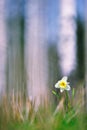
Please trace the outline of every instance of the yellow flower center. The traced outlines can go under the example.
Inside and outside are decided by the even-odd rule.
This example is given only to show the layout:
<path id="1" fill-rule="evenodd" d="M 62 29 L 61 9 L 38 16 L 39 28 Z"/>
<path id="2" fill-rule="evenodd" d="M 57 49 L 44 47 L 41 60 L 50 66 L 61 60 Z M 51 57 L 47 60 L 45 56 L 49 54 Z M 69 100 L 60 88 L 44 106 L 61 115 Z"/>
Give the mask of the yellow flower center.
<path id="1" fill-rule="evenodd" d="M 64 80 L 60 81 L 59 86 L 60 84 L 60 88 L 66 88 L 67 84 L 66 81 L 62 81 Z"/>

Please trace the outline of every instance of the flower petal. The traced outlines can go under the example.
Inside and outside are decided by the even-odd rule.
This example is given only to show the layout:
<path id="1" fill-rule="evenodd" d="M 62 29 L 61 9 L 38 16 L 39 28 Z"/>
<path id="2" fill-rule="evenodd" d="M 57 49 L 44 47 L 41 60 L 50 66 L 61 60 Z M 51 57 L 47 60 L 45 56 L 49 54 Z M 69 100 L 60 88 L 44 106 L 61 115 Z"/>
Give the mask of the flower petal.
<path id="1" fill-rule="evenodd" d="M 67 85 L 66 90 L 70 91 L 69 90 L 72 88 L 68 85 Z"/>
<path id="2" fill-rule="evenodd" d="M 57 82 L 55 85 L 55 88 L 59 88 L 59 84 Z"/>
<path id="3" fill-rule="evenodd" d="M 68 77 L 66 76 L 65 76 L 61 79 L 67 81 Z"/>
<path id="4" fill-rule="evenodd" d="M 70 83 L 71 82 L 67 82 L 68 86 Z"/>
<path id="5" fill-rule="evenodd" d="M 64 90 L 65 89 L 60 89 L 61 94 Z"/>

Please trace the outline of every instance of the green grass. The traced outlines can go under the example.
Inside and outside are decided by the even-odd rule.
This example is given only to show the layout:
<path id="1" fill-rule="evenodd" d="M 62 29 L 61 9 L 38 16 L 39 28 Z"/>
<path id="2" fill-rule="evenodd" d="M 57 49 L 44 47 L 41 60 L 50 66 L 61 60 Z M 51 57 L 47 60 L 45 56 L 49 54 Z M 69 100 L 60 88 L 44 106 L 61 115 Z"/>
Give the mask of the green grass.
<path id="1" fill-rule="evenodd" d="M 40 111 L 40 109 L 36 114 L 33 120 L 31 118 L 30 120 L 28 119 L 23 121 L 19 120 L 19 121 L 16 119 L 14 120 L 10 118 L 7 121 L 5 117 L 0 117 L 0 130 L 87 130 L 87 124 L 86 126 L 87 117 L 85 113 L 85 115 L 81 113 L 80 113 L 74 117 L 68 122 L 66 121 L 71 117 L 67 116 L 65 118 L 65 115 L 61 112 L 60 112 L 54 116 L 52 115 L 53 113 L 48 114 L 43 110 Z"/>
<path id="2" fill-rule="evenodd" d="M 64 120 L 60 118 L 61 119 L 56 119 L 55 117 L 56 121 L 52 122 L 46 122 L 44 121 L 43 123 L 39 121 L 37 122 L 33 122 L 32 125 L 29 121 L 21 122 L 14 122 L 10 121 L 7 123 L 5 125 L 5 122 L 3 126 L 3 123 L 1 128 L 0 126 L 0 130 L 86 130 L 85 124 L 86 122 L 82 124 L 81 121 L 79 122 L 78 118 L 74 118 L 71 122 L 67 124 Z M 79 119 L 83 120 L 80 118 L 79 118 Z"/>
<path id="3" fill-rule="evenodd" d="M 24 105 L 23 103 L 23 101 L 22 99 L 18 101 L 17 105 L 14 99 L 13 103 L 12 101 L 9 102 L 6 97 L 1 104 L 0 107 L 0 130 L 87 130 L 87 113 L 83 112 L 83 107 L 80 107 L 78 102 L 78 106 L 75 102 L 74 107 L 71 112 L 70 111 L 66 113 L 61 103 L 60 104 L 59 109 L 55 115 L 54 112 L 56 108 L 57 107 L 53 107 L 53 104 L 45 106 L 46 107 L 40 106 L 38 109 L 38 111 L 34 111 L 34 106 L 28 99 L 27 103 L 24 103 L 28 105 Z M 26 109 L 27 107 L 30 108 L 30 109 L 27 114 L 27 119 L 26 116 Z"/>

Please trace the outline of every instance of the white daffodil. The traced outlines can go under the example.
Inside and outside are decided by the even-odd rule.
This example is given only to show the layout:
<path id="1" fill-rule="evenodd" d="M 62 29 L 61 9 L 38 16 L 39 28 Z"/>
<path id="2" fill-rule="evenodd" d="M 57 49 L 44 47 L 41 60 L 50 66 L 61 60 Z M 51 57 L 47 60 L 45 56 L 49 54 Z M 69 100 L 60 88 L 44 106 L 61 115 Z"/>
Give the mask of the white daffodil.
<path id="1" fill-rule="evenodd" d="M 68 79 L 66 76 L 64 77 L 55 84 L 55 88 L 60 88 L 60 92 L 64 92 L 62 91 L 67 90 L 69 91 L 71 89 L 69 83 L 68 81 L 67 83 L 67 79 Z"/>

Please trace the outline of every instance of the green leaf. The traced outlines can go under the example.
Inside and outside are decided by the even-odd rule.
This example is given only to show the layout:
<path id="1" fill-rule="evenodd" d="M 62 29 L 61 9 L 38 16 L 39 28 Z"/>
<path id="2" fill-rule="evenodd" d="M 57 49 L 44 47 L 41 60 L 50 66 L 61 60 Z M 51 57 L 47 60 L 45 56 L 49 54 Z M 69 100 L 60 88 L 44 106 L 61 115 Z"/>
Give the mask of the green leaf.
<path id="1" fill-rule="evenodd" d="M 56 95 L 58 94 L 56 92 L 52 90 L 52 92 L 55 96 Z"/>
<path id="2" fill-rule="evenodd" d="M 72 95 L 74 98 L 75 93 L 75 89 L 73 87 L 72 91 Z"/>

